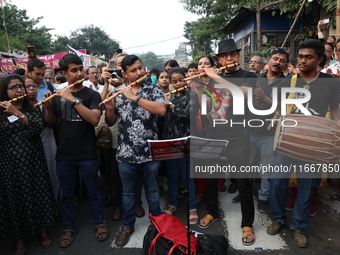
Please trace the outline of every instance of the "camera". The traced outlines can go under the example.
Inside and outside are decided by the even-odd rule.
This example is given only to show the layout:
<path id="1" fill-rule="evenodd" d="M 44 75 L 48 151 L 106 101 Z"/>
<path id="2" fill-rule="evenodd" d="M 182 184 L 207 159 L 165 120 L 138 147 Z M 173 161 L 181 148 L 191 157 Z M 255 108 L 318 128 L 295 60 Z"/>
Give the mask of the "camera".
<path id="1" fill-rule="evenodd" d="M 122 78 L 122 70 L 120 69 L 109 69 L 111 70 L 106 70 L 110 73 L 111 73 L 112 78 L 118 78 L 118 77 Z"/>

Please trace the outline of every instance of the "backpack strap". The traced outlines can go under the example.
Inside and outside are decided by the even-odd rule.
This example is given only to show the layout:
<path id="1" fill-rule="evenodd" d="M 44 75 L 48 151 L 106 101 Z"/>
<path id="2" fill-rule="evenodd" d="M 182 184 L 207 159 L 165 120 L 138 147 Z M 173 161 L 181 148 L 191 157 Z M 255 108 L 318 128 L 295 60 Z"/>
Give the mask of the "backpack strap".
<path id="1" fill-rule="evenodd" d="M 296 74 L 291 77 L 290 87 L 293 88 L 297 87 L 296 86 L 297 80 L 297 74 Z M 288 106 L 287 104 L 286 114 L 290 114 L 295 108 L 295 105 L 293 104 L 289 104 Z M 288 99 L 293 99 L 295 98 L 295 94 L 294 92 L 290 92 L 289 97 L 288 95 Z"/>

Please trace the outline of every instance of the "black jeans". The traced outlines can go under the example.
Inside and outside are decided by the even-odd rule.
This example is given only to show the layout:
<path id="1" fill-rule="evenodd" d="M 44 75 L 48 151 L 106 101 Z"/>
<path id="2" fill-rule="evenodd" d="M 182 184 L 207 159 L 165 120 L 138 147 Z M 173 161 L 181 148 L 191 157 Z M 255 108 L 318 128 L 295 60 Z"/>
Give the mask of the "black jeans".
<path id="1" fill-rule="evenodd" d="M 250 179 L 246 176 L 241 176 L 241 179 L 239 175 L 231 174 L 230 177 L 235 178 L 236 184 L 237 184 L 240 196 L 242 219 L 241 227 L 252 227 L 254 220 L 254 204 L 252 192 L 252 187 Z M 224 155 L 228 158 L 228 161 L 224 160 L 219 160 L 217 164 L 222 165 L 230 164 L 231 166 L 235 166 L 238 171 L 241 166 L 245 166 L 249 165 L 249 154 L 250 150 L 249 141 L 246 139 L 239 139 L 235 141 L 230 140 Z M 219 214 L 218 205 L 218 178 L 214 179 L 207 178 L 206 183 L 207 209 L 209 214 L 216 218 L 217 218 Z"/>

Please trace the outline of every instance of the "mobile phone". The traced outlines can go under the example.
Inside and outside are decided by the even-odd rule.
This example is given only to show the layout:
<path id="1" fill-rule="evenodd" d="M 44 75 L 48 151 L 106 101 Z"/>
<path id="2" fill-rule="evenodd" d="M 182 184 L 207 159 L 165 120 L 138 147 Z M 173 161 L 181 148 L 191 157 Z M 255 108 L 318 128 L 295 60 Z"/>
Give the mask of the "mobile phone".
<path id="1" fill-rule="evenodd" d="M 29 56 L 29 58 L 30 58 L 32 59 L 37 57 L 36 54 L 35 46 L 33 45 L 29 46 L 26 46 L 27 52 Z"/>
<path id="2" fill-rule="evenodd" d="M 116 54 L 122 53 L 123 50 L 121 49 L 117 49 L 116 53 L 118 53 Z"/>
<path id="3" fill-rule="evenodd" d="M 322 24 L 326 24 L 329 23 L 329 18 L 325 19 L 322 21 Z"/>
<path id="4" fill-rule="evenodd" d="M 120 69 L 108 69 L 110 70 L 106 70 L 110 73 L 111 73 L 112 78 L 116 78 L 118 77 L 122 78 L 122 70 Z"/>

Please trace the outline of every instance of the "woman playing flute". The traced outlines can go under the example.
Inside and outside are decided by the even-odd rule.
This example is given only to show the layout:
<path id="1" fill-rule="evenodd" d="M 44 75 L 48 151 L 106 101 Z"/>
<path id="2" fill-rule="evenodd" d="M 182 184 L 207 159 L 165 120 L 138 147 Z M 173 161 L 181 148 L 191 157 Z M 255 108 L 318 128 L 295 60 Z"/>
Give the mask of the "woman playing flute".
<path id="1" fill-rule="evenodd" d="M 11 74 L 4 77 L 0 84 L 0 184 L 0 239 L 14 238 L 16 241 L 14 254 L 19 255 L 26 254 L 23 236 L 29 234 L 33 234 L 39 226 L 40 230 L 41 240 L 41 245 L 45 248 L 51 245 L 51 239 L 46 231 L 45 226 L 51 225 L 54 221 L 54 199 L 40 135 L 43 129 L 43 120 L 40 110 L 34 108 L 29 101 L 27 97 L 10 103 L 9 100 L 23 95 L 26 91 L 22 78 L 20 76 Z"/>

